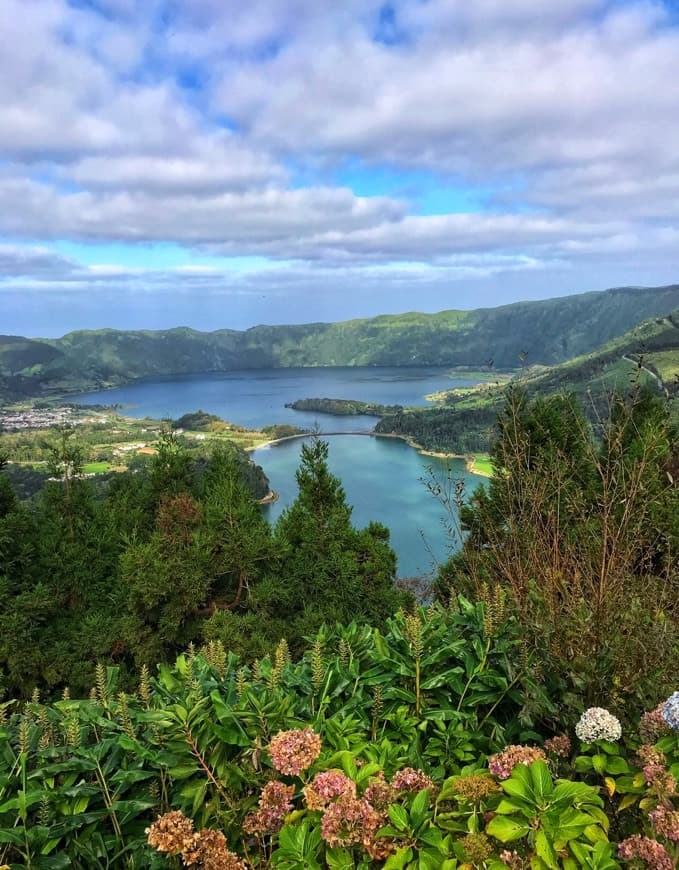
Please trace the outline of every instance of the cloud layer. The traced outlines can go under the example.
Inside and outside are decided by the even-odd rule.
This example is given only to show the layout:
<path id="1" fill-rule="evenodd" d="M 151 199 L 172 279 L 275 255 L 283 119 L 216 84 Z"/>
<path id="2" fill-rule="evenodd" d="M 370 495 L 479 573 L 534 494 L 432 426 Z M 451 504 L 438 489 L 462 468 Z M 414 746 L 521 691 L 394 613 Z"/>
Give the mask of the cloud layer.
<path id="1" fill-rule="evenodd" d="M 539 273 L 545 292 L 566 292 L 565 274 L 573 291 L 619 283 L 665 283 L 679 275 L 679 89 L 675 85 L 679 24 L 669 2 L 590 0 L 406 0 L 323 3 L 307 0 L 237 2 L 233 0 L 72 0 L 34 0 L 28 15 L 25 0 L 4 0 L 0 7 L 0 130 L 0 290 L 7 294 L 73 291 L 114 294 L 117 286 L 157 294 L 196 289 L 228 298 L 262 290 L 313 300 L 325 292 L 324 309 L 332 317 L 349 316 L 350 286 L 369 288 L 357 298 L 365 314 L 381 309 L 389 286 L 400 300 L 408 285 L 420 294 L 416 307 L 445 307 L 444 288 L 483 281 L 488 303 L 522 296 L 518 274 L 524 274 L 529 296 Z M 224 262 L 208 269 L 129 268 L 122 250 L 160 243 L 183 246 L 187 264 L 208 256 Z M 59 254 L 56 244 L 63 240 L 82 246 L 116 243 L 120 260 L 104 271 Z M 229 258 L 258 257 L 260 266 L 242 273 Z"/>

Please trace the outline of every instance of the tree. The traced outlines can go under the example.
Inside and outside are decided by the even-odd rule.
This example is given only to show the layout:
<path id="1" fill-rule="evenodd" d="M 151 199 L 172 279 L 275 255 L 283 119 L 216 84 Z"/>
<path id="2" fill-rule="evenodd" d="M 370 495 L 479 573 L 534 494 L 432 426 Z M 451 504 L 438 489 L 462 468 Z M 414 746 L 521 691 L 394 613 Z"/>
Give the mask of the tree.
<path id="1" fill-rule="evenodd" d="M 483 598 L 491 587 L 500 587 L 508 593 L 527 640 L 550 666 L 549 672 L 564 679 L 564 693 L 573 688 L 591 704 L 607 702 L 621 710 L 631 701 L 650 703 L 668 687 L 678 665 L 679 574 L 677 566 L 679 491 L 668 469 L 678 445 L 660 398 L 634 390 L 631 396 L 613 398 L 609 417 L 599 420 L 600 438 L 594 438 L 579 405 L 572 396 L 554 396 L 529 402 L 522 392 L 510 391 L 499 421 L 499 437 L 493 455 L 495 474 L 489 487 L 478 489 L 460 513 L 467 535 L 462 550 L 441 569 L 437 586 L 444 599 L 452 587 Z"/>
<path id="2" fill-rule="evenodd" d="M 292 625 L 293 642 L 325 621 L 346 622 L 358 618 L 380 623 L 398 607 L 400 598 L 394 586 L 396 558 L 389 544 L 389 531 L 376 523 L 358 531 L 351 525 L 351 510 L 341 483 L 328 469 L 328 443 L 316 438 L 310 443 L 302 445 L 301 462 L 296 476 L 299 489 L 297 500 L 280 516 L 274 535 L 280 549 L 280 569 L 276 576 L 270 578 L 257 597 L 259 607 Z"/>
<path id="3" fill-rule="evenodd" d="M 57 439 L 45 444 L 48 454 L 47 466 L 53 476 L 64 481 L 66 503 L 70 505 L 71 497 L 71 483 L 74 478 L 81 474 L 84 461 L 84 453 L 81 445 L 77 443 L 75 430 L 70 426 L 57 427 Z"/>

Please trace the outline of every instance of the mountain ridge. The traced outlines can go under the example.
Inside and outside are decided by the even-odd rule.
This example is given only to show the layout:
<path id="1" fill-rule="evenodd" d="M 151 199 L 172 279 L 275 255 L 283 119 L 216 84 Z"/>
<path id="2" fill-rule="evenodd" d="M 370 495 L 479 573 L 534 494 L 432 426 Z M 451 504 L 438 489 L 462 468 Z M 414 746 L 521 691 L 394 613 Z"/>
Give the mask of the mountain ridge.
<path id="1" fill-rule="evenodd" d="M 555 365 L 593 350 L 649 318 L 666 315 L 679 306 L 679 284 L 653 288 L 626 287 L 466 311 L 450 308 L 431 314 L 414 311 L 337 322 L 254 326 L 242 331 L 225 328 L 205 332 L 182 326 L 166 330 L 76 330 L 54 340 L 0 335 L 0 400 L 115 387 L 145 377 L 264 368 L 332 366 L 482 366 L 492 361 L 497 370 L 515 368 L 521 359 L 532 364 Z"/>

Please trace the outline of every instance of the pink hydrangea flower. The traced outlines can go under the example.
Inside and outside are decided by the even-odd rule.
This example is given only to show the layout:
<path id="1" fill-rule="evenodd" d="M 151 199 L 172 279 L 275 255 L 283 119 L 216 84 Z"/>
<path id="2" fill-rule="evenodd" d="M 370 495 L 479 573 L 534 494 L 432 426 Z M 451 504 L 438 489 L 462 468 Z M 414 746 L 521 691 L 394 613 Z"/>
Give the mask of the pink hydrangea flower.
<path id="1" fill-rule="evenodd" d="M 659 835 L 674 842 L 679 842 L 679 811 L 674 810 L 666 806 L 662 805 L 648 815 L 650 819 L 655 832 Z"/>
<path id="2" fill-rule="evenodd" d="M 518 745 L 509 745 L 502 751 L 490 757 L 488 765 L 490 773 L 502 780 L 508 779 L 517 764 L 522 764 L 529 765 L 533 762 L 539 759 L 546 761 L 546 756 L 544 751 L 538 747 L 534 747 Z"/>
<path id="3" fill-rule="evenodd" d="M 392 779 L 392 787 L 398 791 L 403 791 L 413 793 L 429 788 L 434 788 L 434 784 L 430 777 L 422 771 L 408 767 L 396 772 Z"/>
<path id="4" fill-rule="evenodd" d="M 246 833 L 271 834 L 279 831 L 283 825 L 284 818 L 293 808 L 292 799 L 294 795 L 294 786 L 287 786 L 283 783 L 278 781 L 271 781 L 264 787 L 259 802 L 259 810 L 248 815 L 243 822 L 243 827 Z"/>
<path id="5" fill-rule="evenodd" d="M 662 844 L 649 838 L 636 834 L 620 842 L 618 852 L 621 858 L 628 860 L 639 859 L 645 862 L 647 867 L 651 870 L 674 870 L 673 860 Z"/>
<path id="6" fill-rule="evenodd" d="M 364 799 L 357 799 L 347 794 L 342 796 L 328 806 L 321 820 L 321 833 L 323 838 L 330 847 L 347 847 L 372 842 L 375 833 L 381 823 L 381 815 Z"/>
<path id="7" fill-rule="evenodd" d="M 346 795 L 356 798 L 356 784 L 340 770 L 335 769 L 317 774 L 312 783 L 303 789 L 308 809 L 313 810 L 324 810 L 332 802 L 338 798 Z"/>
<path id="8" fill-rule="evenodd" d="M 287 775 L 297 775 L 308 768 L 319 756 L 321 749 L 321 739 L 310 727 L 305 729 L 297 729 L 280 732 L 273 737 L 269 746 L 269 753 L 274 767 L 280 772 Z"/>

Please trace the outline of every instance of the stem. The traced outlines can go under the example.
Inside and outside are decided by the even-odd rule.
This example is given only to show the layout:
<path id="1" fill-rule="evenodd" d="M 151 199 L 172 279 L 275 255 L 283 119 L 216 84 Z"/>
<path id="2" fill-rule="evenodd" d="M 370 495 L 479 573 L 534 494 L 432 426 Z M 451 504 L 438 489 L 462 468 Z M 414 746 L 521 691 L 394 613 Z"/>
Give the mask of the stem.
<path id="1" fill-rule="evenodd" d="M 490 637 L 487 642 L 485 651 L 482 660 L 472 672 L 465 685 L 456 709 L 459 712 L 462 706 L 463 701 L 468 690 L 469 689 L 474 678 L 485 666 L 490 649 L 492 640 Z"/>
<path id="2" fill-rule="evenodd" d="M 420 680 L 420 659 L 418 655 L 415 662 L 415 684 L 416 704 L 415 708 L 416 716 L 420 716 L 421 703 Z"/>
<path id="3" fill-rule="evenodd" d="M 184 731 L 187 742 L 197 760 L 204 771 L 208 779 L 214 786 L 222 798 L 229 807 L 233 808 L 232 803 L 226 791 L 216 778 L 213 772 L 205 760 L 198 747 L 188 727 L 189 726 L 185 726 Z"/>
<path id="4" fill-rule="evenodd" d="M 109 811 L 113 828 L 123 847 L 125 847 L 124 840 L 121 827 L 113 806 L 113 802 L 102 770 L 98 761 L 96 763 L 96 773 L 104 798 L 105 805 Z"/>

